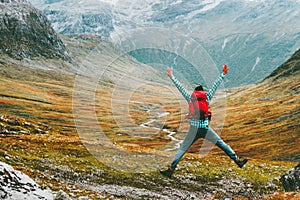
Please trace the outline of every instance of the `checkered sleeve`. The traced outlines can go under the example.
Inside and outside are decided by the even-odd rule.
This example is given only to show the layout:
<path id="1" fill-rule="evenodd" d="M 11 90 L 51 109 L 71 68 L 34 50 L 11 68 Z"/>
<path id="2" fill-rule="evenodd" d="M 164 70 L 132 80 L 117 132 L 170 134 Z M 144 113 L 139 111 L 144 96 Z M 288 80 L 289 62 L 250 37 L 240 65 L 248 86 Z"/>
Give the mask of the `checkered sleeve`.
<path id="1" fill-rule="evenodd" d="M 225 75 L 226 74 L 222 73 L 221 74 L 216 80 L 213 84 L 210 90 L 208 91 L 207 96 L 208 102 L 210 102 L 214 95 L 218 87 L 222 82 L 225 77 Z"/>
<path id="2" fill-rule="evenodd" d="M 191 93 L 190 95 L 188 92 L 183 86 L 175 77 L 176 76 L 171 75 L 173 76 L 170 77 L 172 81 L 183 96 L 186 100 L 187 101 L 189 102 L 191 97 Z"/>

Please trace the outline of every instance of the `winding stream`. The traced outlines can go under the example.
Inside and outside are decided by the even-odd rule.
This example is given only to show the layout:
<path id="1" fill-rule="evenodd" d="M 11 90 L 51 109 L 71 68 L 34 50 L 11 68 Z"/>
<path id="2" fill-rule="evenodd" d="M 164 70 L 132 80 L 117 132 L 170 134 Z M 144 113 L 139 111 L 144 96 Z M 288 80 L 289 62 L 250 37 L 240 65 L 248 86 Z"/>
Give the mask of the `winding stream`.
<path id="1" fill-rule="evenodd" d="M 157 112 L 157 116 L 142 124 L 140 124 L 141 127 L 154 129 L 155 130 L 162 130 L 164 132 L 168 133 L 167 137 L 168 137 L 175 143 L 173 148 L 168 148 L 164 150 L 169 151 L 178 150 L 182 142 L 182 140 L 180 140 L 173 136 L 174 135 L 177 133 L 175 132 L 165 128 L 163 129 L 159 127 L 151 126 L 149 125 L 152 124 L 154 122 L 158 121 L 160 118 L 165 117 L 171 113 L 168 112 Z M 150 110 L 146 111 L 149 112 L 150 112 Z"/>

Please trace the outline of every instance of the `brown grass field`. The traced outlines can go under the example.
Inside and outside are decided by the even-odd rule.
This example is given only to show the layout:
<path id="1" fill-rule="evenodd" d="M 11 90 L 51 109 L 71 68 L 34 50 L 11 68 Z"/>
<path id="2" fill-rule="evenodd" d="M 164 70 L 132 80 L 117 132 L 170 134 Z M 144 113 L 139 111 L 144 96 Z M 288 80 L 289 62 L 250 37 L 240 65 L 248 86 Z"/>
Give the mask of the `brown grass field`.
<path id="1" fill-rule="evenodd" d="M 115 114 L 113 110 L 112 103 L 115 82 L 99 81 L 95 93 L 95 107 L 89 103 L 80 102 L 83 106 L 83 113 L 79 114 L 81 120 L 85 121 L 80 125 L 85 125 L 84 134 L 79 134 L 74 120 L 73 105 L 74 101 L 73 97 L 75 74 L 62 74 L 58 72 L 33 69 L 10 63 L 0 62 L 0 114 L 14 121 L 19 121 L 21 125 L 11 125 L 4 121 L 0 123 L 2 131 L 7 127 L 17 130 L 26 130 L 29 134 L 0 134 L 0 159 L 12 165 L 33 177 L 39 177 L 40 183 L 55 190 L 63 189 L 68 191 L 68 184 L 57 180 L 47 178 L 44 173 L 55 169 L 54 165 L 61 166 L 66 166 L 76 172 L 88 173 L 96 169 L 106 170 L 112 174 L 103 176 L 100 182 L 107 183 L 114 182 L 117 175 L 121 182 L 128 179 L 128 173 L 115 174 L 106 163 L 96 159 L 95 153 L 93 149 L 95 145 L 113 143 L 125 152 L 162 155 L 162 160 L 170 160 L 174 152 L 167 152 L 163 149 L 172 142 L 165 132 L 159 130 L 154 133 L 152 129 L 138 127 L 155 116 L 146 110 L 155 106 L 161 112 L 169 112 L 169 115 L 155 122 L 155 126 L 178 132 L 176 137 L 182 139 L 189 126 L 183 117 L 188 108 L 182 106 L 181 102 L 171 89 L 158 84 L 148 84 L 132 92 L 129 103 L 126 98 L 122 99 L 119 106 L 128 106 L 128 111 L 120 109 Z M 226 113 L 224 124 L 218 115 L 214 115 L 211 124 L 221 136 L 240 156 L 250 158 L 249 166 L 246 170 L 234 169 L 237 173 L 258 185 L 278 176 L 296 165 L 300 158 L 300 127 L 299 112 L 300 108 L 299 75 L 275 81 L 268 80 L 261 83 L 239 88 L 227 89 L 226 107 L 215 98 L 211 108 L 217 112 Z M 210 167 L 199 172 L 211 177 L 234 165 L 216 146 L 205 158 L 198 158 L 198 151 L 203 141 L 199 140 L 190 150 L 183 162 L 202 162 L 215 167 L 213 171 Z M 83 189 L 78 195 L 95 195 L 93 190 Z M 269 199 L 284 199 L 286 194 L 279 193 Z M 24 122 L 35 124 L 35 128 L 25 128 Z M 119 123 L 115 119 L 129 116 L 130 121 L 122 119 Z M 92 123 L 93 117 L 88 114 L 95 113 L 97 123 Z M 256 168 L 262 164 L 268 166 L 268 170 Z M 107 149 L 107 153 L 110 157 L 116 151 Z M 41 129 L 42 133 L 32 134 L 36 129 Z M 86 91 L 86 95 L 91 95 L 94 91 Z M 252 175 L 259 170 L 262 175 Z M 45 124 L 52 129 L 48 129 L 41 124 Z M 101 133 L 95 135 L 100 129 Z M 167 163 L 159 163 L 163 166 Z M 117 73 L 116 77 L 121 76 Z"/>

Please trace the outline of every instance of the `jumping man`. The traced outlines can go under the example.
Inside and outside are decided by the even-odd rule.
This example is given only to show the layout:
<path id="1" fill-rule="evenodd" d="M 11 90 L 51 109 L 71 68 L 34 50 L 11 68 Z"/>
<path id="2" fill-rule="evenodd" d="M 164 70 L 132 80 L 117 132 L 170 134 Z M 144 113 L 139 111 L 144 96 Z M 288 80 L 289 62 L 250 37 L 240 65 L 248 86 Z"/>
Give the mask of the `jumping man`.
<path id="1" fill-rule="evenodd" d="M 171 164 L 167 170 L 160 170 L 161 174 L 168 177 L 171 177 L 175 170 L 178 164 L 184 155 L 194 142 L 201 138 L 205 138 L 220 148 L 241 168 L 247 163 L 248 159 L 239 159 L 235 153 L 230 146 L 225 143 L 209 125 L 210 116 L 210 112 L 208 112 L 208 106 L 215 93 L 217 88 L 222 82 L 226 75 L 228 71 L 228 65 L 223 65 L 223 71 L 213 84 L 210 90 L 206 94 L 203 90 L 203 88 L 201 85 L 197 86 L 192 94 L 189 94 L 182 85 L 175 77 L 171 69 L 169 67 L 167 70 L 167 74 L 178 89 L 189 104 L 189 108 L 190 112 L 187 116 L 190 121 L 190 127 L 186 136 L 181 145 L 179 149 L 175 155 Z"/>

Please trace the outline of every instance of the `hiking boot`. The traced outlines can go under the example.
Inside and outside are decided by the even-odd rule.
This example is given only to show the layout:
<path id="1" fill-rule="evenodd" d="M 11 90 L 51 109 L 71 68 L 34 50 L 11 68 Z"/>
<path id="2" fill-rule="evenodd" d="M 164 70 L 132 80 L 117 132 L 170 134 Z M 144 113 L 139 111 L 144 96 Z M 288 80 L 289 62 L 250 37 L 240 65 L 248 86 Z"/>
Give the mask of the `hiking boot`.
<path id="1" fill-rule="evenodd" d="M 248 159 L 238 159 L 233 161 L 236 163 L 241 169 L 246 163 L 247 163 Z"/>
<path id="2" fill-rule="evenodd" d="M 167 170 L 161 170 L 159 171 L 161 175 L 162 174 L 164 176 L 169 177 L 170 178 L 174 172 L 175 170 L 176 169 L 172 169 L 170 166 Z"/>

